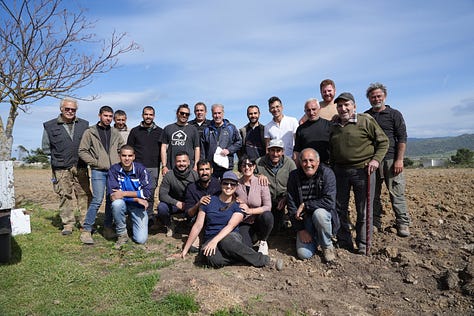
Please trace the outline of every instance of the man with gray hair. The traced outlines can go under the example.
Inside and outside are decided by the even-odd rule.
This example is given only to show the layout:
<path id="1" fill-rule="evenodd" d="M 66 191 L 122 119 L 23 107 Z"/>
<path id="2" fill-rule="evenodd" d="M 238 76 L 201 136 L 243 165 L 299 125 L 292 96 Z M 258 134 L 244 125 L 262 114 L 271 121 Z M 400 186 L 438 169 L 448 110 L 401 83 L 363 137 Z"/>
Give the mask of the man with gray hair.
<path id="1" fill-rule="evenodd" d="M 44 153 L 51 156 L 52 180 L 54 190 L 60 197 L 59 211 L 63 227 L 62 231 L 62 235 L 68 235 L 72 234 L 76 221 L 74 212 L 77 207 L 74 205 L 75 199 L 80 212 L 79 224 L 83 221 L 89 204 L 92 198 L 92 194 L 90 189 L 87 165 L 83 160 L 79 158 L 78 150 L 81 139 L 85 131 L 89 127 L 89 122 L 76 116 L 78 105 L 76 100 L 69 98 L 63 98 L 60 103 L 60 113 L 58 117 L 43 123 L 44 129 L 42 140 L 42 148 Z"/>
<path id="2" fill-rule="evenodd" d="M 330 137 L 331 153 L 331 162 L 334 166 L 334 172 L 336 176 L 337 193 L 336 197 L 338 214 L 341 222 L 341 226 L 337 234 L 339 246 L 350 251 L 354 250 L 352 235 L 349 229 L 348 207 L 351 187 L 354 193 L 357 217 L 356 222 L 356 234 L 357 254 L 369 254 L 372 229 L 372 209 L 375 184 L 375 173 L 384 157 L 389 146 L 387 137 L 375 120 L 369 114 L 357 114 L 355 101 L 353 95 L 348 92 L 344 92 L 335 99 L 339 116 L 331 127 Z M 370 228 L 367 232 L 366 226 Z"/>
<path id="3" fill-rule="evenodd" d="M 320 105 L 317 99 L 312 98 L 305 101 L 304 109 L 307 120 L 296 129 L 295 145 L 293 151 L 293 158 L 298 166 L 299 164 L 299 155 L 302 150 L 306 148 L 312 148 L 318 152 L 322 163 L 329 164 L 329 140 L 330 122 L 320 116 Z"/>
<path id="4" fill-rule="evenodd" d="M 311 148 L 307 148 L 302 150 L 299 156 L 299 168 L 291 172 L 288 181 L 288 210 L 293 226 L 297 232 L 296 246 L 297 254 L 300 259 L 310 259 L 316 252 L 319 244 L 323 253 L 324 261 L 329 262 L 335 260 L 334 248 L 331 237 L 337 230 L 339 226 L 339 220 L 336 210 L 336 180 L 333 171 L 327 166 L 320 164 L 320 160 L 318 152 Z"/>
<path id="5" fill-rule="evenodd" d="M 381 164 L 376 175 L 376 182 L 374 200 L 374 225 L 378 230 L 382 230 L 382 206 L 380 198 L 383 181 L 389 192 L 391 203 L 396 219 L 397 234 L 401 237 L 408 237 L 410 234 L 409 230 L 410 218 L 407 209 L 407 205 L 405 197 L 405 181 L 403 173 L 404 163 L 403 163 L 407 139 L 406 125 L 402 114 L 385 103 L 387 95 L 387 89 L 382 83 L 371 83 L 367 90 L 366 95 L 372 107 L 365 112 L 371 115 L 375 119 L 387 136 L 389 140 L 389 146 L 388 151 Z"/>
<path id="6" fill-rule="evenodd" d="M 242 140 L 238 129 L 226 119 L 224 119 L 224 106 L 221 104 L 213 104 L 211 108 L 213 120 L 211 122 L 204 130 L 201 139 L 202 150 L 201 155 L 201 159 L 206 159 L 213 162 L 213 176 L 220 179 L 224 172 L 228 170 L 232 170 L 234 166 L 234 154 L 238 152 L 242 145 Z"/>

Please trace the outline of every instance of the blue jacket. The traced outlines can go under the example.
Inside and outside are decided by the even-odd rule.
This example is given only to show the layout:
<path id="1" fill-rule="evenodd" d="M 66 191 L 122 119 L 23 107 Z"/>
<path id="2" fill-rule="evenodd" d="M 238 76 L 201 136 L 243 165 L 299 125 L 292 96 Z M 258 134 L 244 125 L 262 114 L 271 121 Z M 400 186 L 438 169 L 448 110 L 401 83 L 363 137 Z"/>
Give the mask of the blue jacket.
<path id="1" fill-rule="evenodd" d="M 216 168 L 216 165 L 213 161 L 214 154 L 218 146 L 229 151 L 228 160 L 229 158 L 229 170 L 232 170 L 234 165 L 234 154 L 238 152 L 242 145 L 242 140 L 238 129 L 226 119 L 224 119 L 223 124 L 220 128 L 216 127 L 214 121 L 211 121 L 210 125 L 204 129 L 201 139 L 201 158 L 205 158 L 213 162 L 213 167 Z"/>
<path id="2" fill-rule="evenodd" d="M 148 200 L 150 198 L 152 190 L 152 185 L 150 181 L 150 176 L 146 168 L 142 164 L 134 162 L 133 165 L 132 171 L 128 173 L 124 171 L 120 163 L 112 165 L 108 172 L 107 184 L 108 188 L 108 192 L 113 193 L 113 190 L 128 191 L 134 191 L 137 193 L 137 197 Z M 138 203 L 133 201 L 133 198 L 125 197 L 124 200 L 127 203 Z"/>
<path id="3" fill-rule="evenodd" d="M 296 220 L 295 215 L 299 205 L 303 202 L 305 203 L 305 207 L 304 211 L 308 217 L 318 208 L 322 208 L 331 213 L 332 230 L 333 234 L 336 234 L 340 226 L 339 218 L 336 209 L 336 181 L 334 173 L 330 168 L 320 164 L 316 173 L 312 178 L 312 183 L 315 184 L 314 188 L 317 198 L 313 200 L 304 200 L 301 188 L 302 186 L 301 182 L 306 176 L 301 168 L 292 171 L 289 176 L 287 187 L 288 191 L 287 200 L 287 207 L 293 226 L 298 231 L 304 229 L 303 221 Z"/>

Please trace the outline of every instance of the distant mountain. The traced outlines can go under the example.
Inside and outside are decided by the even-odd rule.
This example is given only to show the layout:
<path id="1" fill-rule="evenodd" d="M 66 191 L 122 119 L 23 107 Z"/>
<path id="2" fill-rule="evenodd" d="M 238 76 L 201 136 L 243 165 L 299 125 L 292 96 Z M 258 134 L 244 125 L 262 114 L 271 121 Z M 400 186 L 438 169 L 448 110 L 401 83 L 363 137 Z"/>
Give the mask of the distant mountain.
<path id="1" fill-rule="evenodd" d="M 408 138 L 406 156 L 409 157 L 432 156 L 440 156 L 448 154 L 451 152 L 455 152 L 458 149 L 463 148 L 467 148 L 474 151 L 474 134 L 463 134 L 463 135 L 452 137 L 419 138 Z"/>

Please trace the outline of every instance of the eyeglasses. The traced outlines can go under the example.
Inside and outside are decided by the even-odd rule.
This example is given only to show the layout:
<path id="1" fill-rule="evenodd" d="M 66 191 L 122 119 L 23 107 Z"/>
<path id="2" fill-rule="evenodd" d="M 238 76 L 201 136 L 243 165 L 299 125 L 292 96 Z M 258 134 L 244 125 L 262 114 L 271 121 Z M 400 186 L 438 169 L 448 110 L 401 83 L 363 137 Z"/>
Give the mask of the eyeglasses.
<path id="1" fill-rule="evenodd" d="M 65 107 L 64 110 L 66 112 L 70 112 L 74 113 L 78 110 L 75 108 L 71 108 Z"/>
<path id="2" fill-rule="evenodd" d="M 181 112 L 180 110 L 179 115 L 186 116 L 188 116 L 186 117 L 190 116 L 190 112 Z"/>
<path id="3" fill-rule="evenodd" d="M 233 182 L 231 182 L 223 181 L 221 184 L 221 185 L 226 187 L 229 186 L 233 187 L 237 186 L 237 183 Z"/>

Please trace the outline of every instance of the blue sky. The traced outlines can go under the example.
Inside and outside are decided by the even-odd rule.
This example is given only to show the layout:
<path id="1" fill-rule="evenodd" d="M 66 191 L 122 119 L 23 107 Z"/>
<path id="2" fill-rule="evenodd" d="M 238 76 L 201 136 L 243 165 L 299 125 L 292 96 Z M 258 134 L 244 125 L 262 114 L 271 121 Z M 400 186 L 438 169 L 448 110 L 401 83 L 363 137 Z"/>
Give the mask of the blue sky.
<path id="1" fill-rule="evenodd" d="M 128 113 L 128 124 L 131 128 L 140 122 L 141 109 L 146 105 L 153 105 L 157 112 L 156 122 L 162 127 L 174 121 L 177 106 L 184 102 L 192 106 L 199 101 L 224 104 L 226 117 L 239 127 L 248 122 L 244 111 L 249 104 L 259 104 L 262 113 L 261 121 L 266 124 L 271 118 L 267 105 L 267 99 L 275 94 L 283 100 L 285 114 L 300 118 L 305 100 L 311 97 L 320 99 L 319 82 L 328 77 L 336 82 L 337 94 L 346 91 L 352 92 L 356 99 L 357 109 L 361 112 L 369 108 L 365 93 L 369 84 L 376 81 L 384 83 L 388 89 L 387 103 L 403 112 L 410 137 L 452 136 L 474 132 L 474 0 L 444 1 L 247 1 L 227 1 L 73 0 L 68 2 L 71 9 L 86 8 L 88 18 L 97 21 L 95 32 L 100 37 L 105 37 L 114 30 L 127 33 L 142 49 L 120 57 L 120 67 L 95 79 L 92 84 L 75 93 L 82 96 L 99 95 L 100 99 L 90 102 L 80 101 L 79 116 L 96 124 L 98 108 L 105 104 Z M 58 115 L 59 100 L 47 99 L 33 105 L 29 114 L 22 113 L 18 116 L 14 133 L 14 148 L 20 144 L 31 150 L 40 146 L 43 122 Z M 5 123 L 8 104 L 1 104 L 0 113 Z"/>

